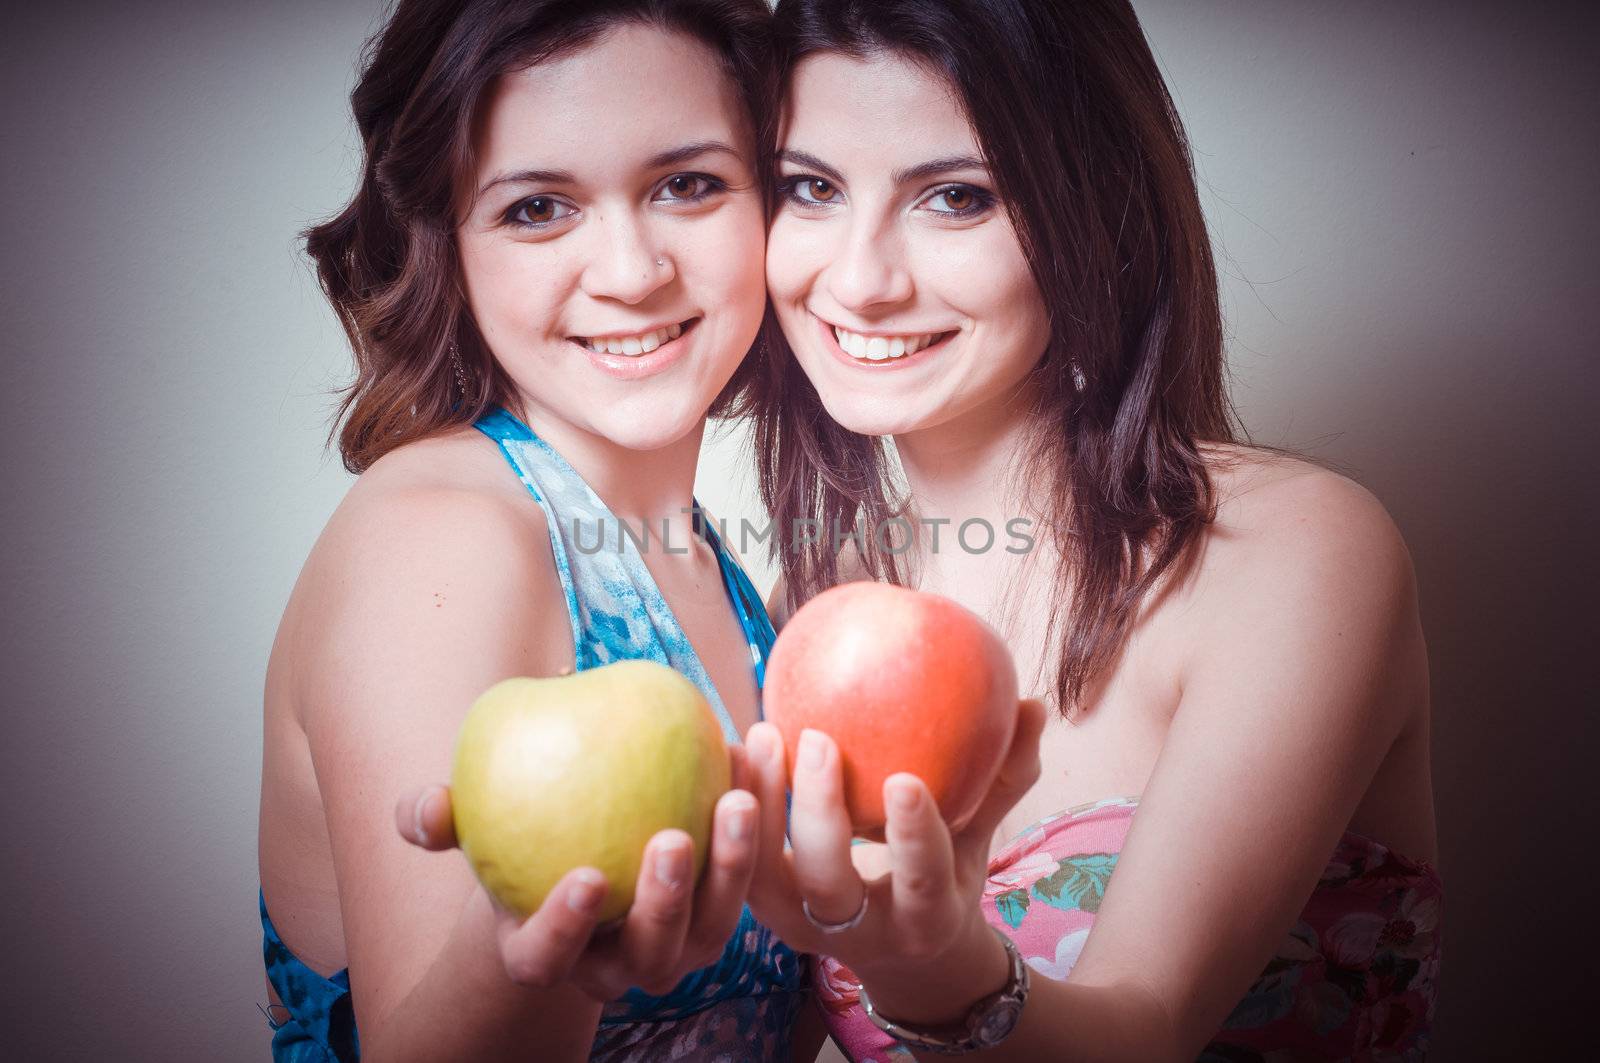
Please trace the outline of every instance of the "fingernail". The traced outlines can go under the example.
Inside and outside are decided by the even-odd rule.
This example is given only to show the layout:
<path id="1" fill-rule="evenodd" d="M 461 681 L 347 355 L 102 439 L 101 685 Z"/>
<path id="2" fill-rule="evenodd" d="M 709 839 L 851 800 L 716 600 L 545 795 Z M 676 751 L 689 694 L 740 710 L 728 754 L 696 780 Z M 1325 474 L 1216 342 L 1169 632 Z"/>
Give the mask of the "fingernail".
<path id="1" fill-rule="evenodd" d="M 599 901 L 602 895 L 605 879 L 600 872 L 590 869 L 581 869 L 575 873 L 575 879 L 568 892 L 568 904 L 571 909 L 582 912 L 593 908 Z"/>
<path id="2" fill-rule="evenodd" d="M 676 889 L 684 884 L 688 873 L 688 848 L 681 844 L 674 844 L 657 850 L 654 863 L 656 878 L 660 884 L 670 889 Z"/>
<path id="3" fill-rule="evenodd" d="M 826 755 L 825 745 L 820 733 L 810 729 L 806 729 L 802 731 L 799 744 L 798 757 L 800 765 L 807 769 L 814 770 L 819 769 L 823 766 Z"/>
<path id="4" fill-rule="evenodd" d="M 890 802 L 895 811 L 902 813 L 910 813 L 916 811 L 920 803 L 921 795 L 920 787 L 909 779 L 891 780 L 888 786 Z"/>
<path id="5" fill-rule="evenodd" d="M 414 808 L 414 831 L 418 840 L 425 845 L 430 843 L 430 837 L 425 825 L 425 812 L 428 801 L 433 795 L 442 791 L 444 787 L 434 786 L 424 791 L 417 799 Z"/>
<path id="6" fill-rule="evenodd" d="M 747 838 L 750 834 L 753 817 L 753 803 L 746 798 L 730 799 L 726 828 L 726 835 L 730 840 L 741 841 Z"/>

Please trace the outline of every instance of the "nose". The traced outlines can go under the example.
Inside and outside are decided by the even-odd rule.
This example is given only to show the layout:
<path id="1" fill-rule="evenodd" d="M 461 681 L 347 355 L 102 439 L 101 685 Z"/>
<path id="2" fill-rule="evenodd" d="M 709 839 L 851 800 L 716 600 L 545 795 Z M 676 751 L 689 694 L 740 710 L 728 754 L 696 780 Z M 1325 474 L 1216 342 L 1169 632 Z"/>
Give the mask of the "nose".
<path id="1" fill-rule="evenodd" d="M 856 313 L 864 313 L 875 308 L 904 302 L 912 296 L 915 287 L 906 264 L 901 241 L 887 228 L 860 226 L 852 229 L 829 268 L 826 282 L 829 293 L 841 308 Z"/>
<path id="2" fill-rule="evenodd" d="M 672 254 L 657 244 L 648 226 L 627 211 L 617 211 L 596 217 L 593 231 L 596 239 L 590 260 L 581 274 L 581 285 L 585 293 L 595 298 L 613 300 L 630 305 L 642 303 L 676 277 L 676 269 Z"/>

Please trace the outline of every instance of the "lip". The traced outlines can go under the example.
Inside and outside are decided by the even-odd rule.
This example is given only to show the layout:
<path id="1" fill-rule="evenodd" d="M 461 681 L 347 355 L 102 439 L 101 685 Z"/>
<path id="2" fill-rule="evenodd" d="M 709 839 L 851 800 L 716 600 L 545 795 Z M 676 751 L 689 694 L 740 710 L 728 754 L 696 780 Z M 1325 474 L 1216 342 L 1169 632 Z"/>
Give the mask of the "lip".
<path id="1" fill-rule="evenodd" d="M 665 324 L 683 324 L 683 330 L 679 336 L 666 342 L 652 352 L 635 356 L 615 355 L 594 351 L 576 339 L 568 340 L 587 357 L 591 364 L 601 372 L 616 379 L 630 381 L 646 378 L 662 372 L 680 359 L 687 350 L 687 341 L 696 331 L 703 318 L 697 316 L 681 322 L 674 321 Z M 644 334 L 667 326 L 662 324 L 654 329 L 639 329 L 636 334 Z"/>
<path id="2" fill-rule="evenodd" d="M 834 325 L 819 316 L 812 314 L 818 326 L 824 346 L 835 359 L 855 369 L 874 372 L 886 372 L 907 369 L 925 362 L 942 350 L 958 330 L 946 330 L 942 338 L 914 353 L 896 358 L 874 361 L 866 359 L 858 359 L 843 350 L 834 334 Z M 873 335 L 862 331 L 861 335 Z"/>

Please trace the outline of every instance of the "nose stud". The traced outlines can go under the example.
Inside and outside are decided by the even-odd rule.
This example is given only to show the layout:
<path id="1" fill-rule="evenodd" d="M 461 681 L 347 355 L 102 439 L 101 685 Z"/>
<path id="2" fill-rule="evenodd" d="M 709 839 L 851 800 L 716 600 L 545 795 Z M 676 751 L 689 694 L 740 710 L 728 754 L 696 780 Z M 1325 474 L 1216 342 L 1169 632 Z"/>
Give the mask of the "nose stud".
<path id="1" fill-rule="evenodd" d="M 659 267 L 665 266 L 665 262 L 663 258 L 657 258 L 654 263 Z"/>

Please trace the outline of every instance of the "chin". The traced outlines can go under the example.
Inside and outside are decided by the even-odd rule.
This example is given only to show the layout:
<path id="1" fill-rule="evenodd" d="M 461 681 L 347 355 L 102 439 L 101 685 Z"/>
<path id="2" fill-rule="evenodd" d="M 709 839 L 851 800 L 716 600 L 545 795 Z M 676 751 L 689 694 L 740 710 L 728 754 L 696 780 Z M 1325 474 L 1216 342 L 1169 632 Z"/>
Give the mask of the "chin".
<path id="1" fill-rule="evenodd" d="M 694 412 L 670 413 L 654 407 L 646 411 L 633 411 L 627 404 L 600 412 L 592 420 L 593 431 L 617 445 L 631 450 L 650 451 L 671 445 L 679 441 L 700 425 L 704 418 L 704 410 L 698 407 Z"/>
<path id="2" fill-rule="evenodd" d="M 905 402 L 883 396 L 871 396 L 854 393 L 841 396 L 820 395 L 825 409 L 834 421 L 851 432 L 869 436 L 889 436 L 905 434 L 926 426 L 926 416 L 920 411 L 907 409 Z"/>

